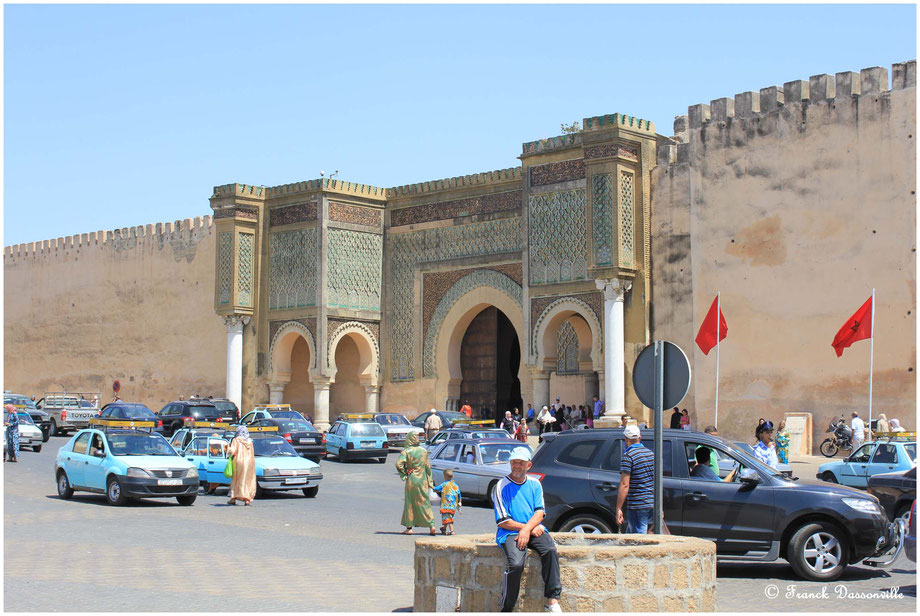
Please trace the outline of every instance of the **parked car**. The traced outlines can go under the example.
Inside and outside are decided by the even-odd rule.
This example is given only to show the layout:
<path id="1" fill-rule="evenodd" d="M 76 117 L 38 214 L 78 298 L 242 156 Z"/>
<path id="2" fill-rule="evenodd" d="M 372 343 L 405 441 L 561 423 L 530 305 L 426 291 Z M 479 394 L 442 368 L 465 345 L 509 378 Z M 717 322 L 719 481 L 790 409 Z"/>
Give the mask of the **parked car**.
<path id="1" fill-rule="evenodd" d="M 496 482 L 510 473 L 510 455 L 513 450 L 520 447 L 530 450 L 529 446 L 519 441 L 508 439 L 450 439 L 442 443 L 429 456 L 434 484 L 442 483 L 444 470 L 451 469 L 454 474 L 454 480 L 458 485 L 464 498 L 478 498 L 491 500 L 492 489 Z"/>
<path id="2" fill-rule="evenodd" d="M 107 404 L 102 408 L 97 419 L 90 422 L 101 420 L 153 421 L 162 425 L 162 422 L 156 413 L 141 403 L 116 402 Z"/>
<path id="3" fill-rule="evenodd" d="M 240 413 L 236 404 L 232 401 L 226 398 L 207 398 L 206 401 L 214 405 L 217 410 L 221 420 L 222 421 L 233 423 L 237 422 L 240 418 Z"/>
<path id="4" fill-rule="evenodd" d="M 279 418 L 259 419 L 250 425 L 255 426 L 276 426 L 280 435 L 290 444 L 299 455 L 318 463 L 326 454 L 326 436 L 299 414 L 297 419 L 284 417 Z"/>
<path id="5" fill-rule="evenodd" d="M 214 423 L 214 427 L 199 427 L 192 425 L 193 427 L 182 428 L 178 430 L 170 437 L 169 442 L 176 452 L 182 452 L 195 437 L 201 435 L 212 436 L 216 436 L 227 439 L 232 438 L 236 432 L 227 424 L 221 423 Z"/>
<path id="6" fill-rule="evenodd" d="M 282 418 L 287 419 L 306 419 L 303 414 L 291 408 L 290 404 L 279 404 L 275 405 L 265 405 L 254 407 L 254 409 L 242 417 L 240 421 L 241 424 L 249 425 L 263 419 L 278 419 Z"/>
<path id="7" fill-rule="evenodd" d="M 4 405 L 11 404 L 17 408 L 28 412 L 33 422 L 42 432 L 43 438 L 43 442 L 47 442 L 50 438 L 51 416 L 49 413 L 37 408 L 35 402 L 33 402 L 29 396 L 8 393 L 4 395 Z"/>
<path id="8" fill-rule="evenodd" d="M 158 416 L 163 425 L 157 428 L 165 437 L 170 437 L 178 430 L 196 421 L 220 422 L 220 416 L 215 406 L 209 402 L 200 400 L 175 401 L 167 404 L 159 411 Z"/>
<path id="9" fill-rule="evenodd" d="M 54 436 L 65 435 L 87 427 L 91 419 L 98 416 L 99 410 L 98 401 L 100 397 L 99 392 L 48 392 L 36 402 L 36 407 L 46 412 L 51 416 L 50 420 L 49 435 Z"/>
<path id="10" fill-rule="evenodd" d="M 472 428 L 456 427 L 437 432 L 426 444 L 426 447 L 430 453 L 446 440 L 451 439 L 479 439 L 484 438 L 513 440 L 506 430 L 499 428 L 490 428 L 480 429 Z"/>
<path id="11" fill-rule="evenodd" d="M 360 422 L 338 421 L 330 427 L 326 434 L 326 453 L 336 455 L 341 462 L 356 459 L 376 458 L 381 463 L 385 463 L 388 455 L 388 447 L 386 433 L 380 425 L 371 421 Z"/>
<path id="12" fill-rule="evenodd" d="M 868 478 L 868 485 L 867 492 L 877 498 L 890 519 L 902 518 L 906 520 L 909 515 L 912 503 L 916 498 L 916 466 L 904 471 L 877 474 Z"/>
<path id="13" fill-rule="evenodd" d="M 111 505 L 122 505 L 132 498 L 158 498 L 175 497 L 180 505 L 192 505 L 196 499 L 199 486 L 198 470 L 192 463 L 179 456 L 164 438 L 153 430 L 153 422 L 137 422 L 143 424 L 136 429 L 108 427 L 85 429 L 74 435 L 57 453 L 54 470 L 59 496 L 64 499 L 70 499 L 76 490 L 104 494 Z"/>
<path id="14" fill-rule="evenodd" d="M 397 448 L 403 448 L 405 444 L 405 440 L 409 433 L 414 433 L 418 434 L 420 441 L 425 441 L 425 433 L 424 429 L 412 425 L 407 418 L 403 415 L 395 413 L 378 413 L 373 416 L 374 421 L 381 425 L 386 433 L 388 445 L 390 450 Z"/>
<path id="15" fill-rule="evenodd" d="M 838 578 L 849 564 L 876 557 L 899 547 L 898 527 L 889 521 L 876 498 L 861 491 L 841 486 L 798 484 L 721 438 L 694 431 L 664 429 L 661 459 L 664 518 L 671 534 L 698 537 L 715 542 L 719 560 L 771 562 L 781 558 L 788 560 L 799 577 L 824 582 Z M 544 523 L 551 531 L 605 533 L 616 531 L 615 512 L 624 442 L 623 429 L 593 429 L 544 434 L 544 443 L 535 453 L 530 474 L 543 483 L 546 512 Z M 715 449 L 720 458 L 730 459 L 738 466 L 731 481 L 712 481 L 689 474 L 699 445 Z M 642 443 L 653 450 L 653 429 L 641 430 Z"/>
<path id="16" fill-rule="evenodd" d="M 740 441 L 734 441 L 733 444 L 740 449 L 752 457 L 756 457 L 753 448 L 753 446 L 746 442 Z M 782 474 L 787 477 L 793 478 L 793 471 L 791 465 L 784 463 L 778 463 L 776 469 Z M 723 477 L 732 469 L 732 462 L 728 461 L 726 462 L 727 468 L 724 467 L 722 462 L 720 460 L 720 476 Z"/>
<path id="17" fill-rule="evenodd" d="M 877 474 L 906 470 L 916 465 L 917 449 L 916 441 L 889 440 L 885 439 L 864 444 L 846 458 L 826 463 L 820 466 L 816 475 L 818 479 L 858 488 L 866 488 L 868 478 Z"/>
<path id="18" fill-rule="evenodd" d="M 256 497 L 262 497 L 267 491 L 274 492 L 300 490 L 306 497 L 316 497 L 320 481 L 323 477 L 319 465 L 312 461 L 300 457 L 287 441 L 274 432 L 251 433 L 255 460 L 256 486 Z M 213 435 L 200 434 L 194 437 L 190 444 L 181 452 L 185 459 L 196 466 L 203 482 L 229 486 L 232 480 L 223 475 L 228 460 L 226 451 L 231 439 Z"/>
<path id="19" fill-rule="evenodd" d="M 43 438 L 42 431 L 34 424 L 30 415 L 24 410 L 17 410 L 17 416 L 19 420 L 20 446 L 20 450 L 26 448 L 30 448 L 35 452 L 40 452 L 42 448 Z M 4 422 L 8 421 L 10 413 L 4 410 Z M 5 442 L 5 430 L 4 432 L 4 444 Z"/>
<path id="20" fill-rule="evenodd" d="M 452 428 L 455 424 L 468 425 L 478 425 L 476 426 L 488 425 L 494 428 L 494 420 L 472 420 L 464 413 L 453 411 L 434 411 L 441 418 L 442 424 L 442 428 Z M 412 425 L 424 429 L 425 422 L 432 412 L 428 411 L 421 414 L 411 421 Z"/>

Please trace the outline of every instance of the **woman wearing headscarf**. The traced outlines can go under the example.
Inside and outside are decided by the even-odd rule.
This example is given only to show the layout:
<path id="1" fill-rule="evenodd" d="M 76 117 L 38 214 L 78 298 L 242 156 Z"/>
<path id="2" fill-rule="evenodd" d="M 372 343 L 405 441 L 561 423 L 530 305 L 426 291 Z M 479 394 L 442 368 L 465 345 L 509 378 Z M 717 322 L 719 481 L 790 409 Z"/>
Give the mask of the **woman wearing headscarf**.
<path id="1" fill-rule="evenodd" d="M 900 424 L 898 419 L 892 418 L 890 421 L 890 432 L 904 432 L 905 430 Z"/>
<path id="2" fill-rule="evenodd" d="M 255 495 L 257 486 L 256 481 L 253 443 L 249 436 L 248 428 L 243 424 L 237 427 L 236 436 L 232 439 L 228 448 L 228 454 L 233 460 L 233 469 L 228 504 L 234 505 L 238 499 L 246 505 L 250 505 Z"/>
<path id="3" fill-rule="evenodd" d="M 880 414 L 877 422 L 875 432 L 878 433 L 886 433 L 890 432 L 890 425 L 885 414 Z"/>
<path id="4" fill-rule="evenodd" d="M 4 410 L 8 413 L 8 417 L 5 418 L 4 425 L 6 429 L 7 455 L 10 462 L 18 462 L 18 457 L 20 442 L 19 424 L 18 413 L 16 407 L 12 405 L 5 405 Z"/>
<path id="5" fill-rule="evenodd" d="M 432 475 L 427 451 L 419 445 L 419 439 L 417 433 L 409 433 L 406 438 L 405 446 L 396 463 L 396 468 L 401 479 L 405 481 L 404 498 L 404 506 L 401 523 L 406 527 L 402 534 L 412 534 L 414 526 L 429 527 L 431 536 L 436 534 L 434 518 L 431 511 L 429 491 L 433 485 Z"/>

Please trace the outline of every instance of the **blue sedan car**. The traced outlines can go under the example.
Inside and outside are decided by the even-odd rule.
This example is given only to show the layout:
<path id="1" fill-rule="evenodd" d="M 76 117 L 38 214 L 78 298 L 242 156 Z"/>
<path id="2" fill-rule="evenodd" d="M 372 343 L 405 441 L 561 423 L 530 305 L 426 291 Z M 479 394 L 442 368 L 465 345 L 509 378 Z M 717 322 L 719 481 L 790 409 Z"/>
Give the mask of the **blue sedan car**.
<path id="1" fill-rule="evenodd" d="M 54 470 L 59 497 L 70 499 L 76 490 L 104 494 L 111 505 L 122 505 L 132 498 L 158 498 L 175 497 L 180 505 L 193 505 L 199 489 L 199 476 L 196 466 L 179 456 L 164 438 L 153 431 L 153 422 L 130 422 L 124 421 L 78 431 L 57 453 Z"/>
<path id="2" fill-rule="evenodd" d="M 867 488 L 868 477 L 878 474 L 910 469 L 915 463 L 917 452 L 916 442 L 880 440 L 864 444 L 845 459 L 826 463 L 820 466 L 816 475 L 818 479 L 858 488 Z"/>
<path id="3" fill-rule="evenodd" d="M 340 461 L 344 462 L 348 460 L 356 459 L 377 458 L 379 462 L 385 463 L 389 452 L 386 431 L 377 423 L 372 421 L 366 422 L 357 422 L 339 421 L 330 427 L 326 435 L 326 447 L 327 453 L 337 455 Z"/>

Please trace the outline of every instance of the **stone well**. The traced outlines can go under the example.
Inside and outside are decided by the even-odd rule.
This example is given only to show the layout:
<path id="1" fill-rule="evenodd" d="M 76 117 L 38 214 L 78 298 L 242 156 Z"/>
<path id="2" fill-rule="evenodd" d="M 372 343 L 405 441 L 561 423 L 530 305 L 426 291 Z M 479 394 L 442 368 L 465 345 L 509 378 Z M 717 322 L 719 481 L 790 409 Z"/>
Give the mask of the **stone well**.
<path id="1" fill-rule="evenodd" d="M 560 600 L 565 611 L 598 612 L 683 611 L 716 611 L 715 583 L 716 557 L 714 543 L 696 538 L 667 535 L 589 535 L 570 533 L 552 533 L 558 547 L 563 590 Z M 415 586 L 414 611 L 453 611 L 459 600 L 460 611 L 493 612 L 500 610 L 501 578 L 505 565 L 504 554 L 495 543 L 493 534 L 444 536 L 417 539 L 415 545 Z M 541 612 L 544 604 L 540 559 L 534 551 L 530 549 L 521 585 L 521 592 L 515 611 Z"/>

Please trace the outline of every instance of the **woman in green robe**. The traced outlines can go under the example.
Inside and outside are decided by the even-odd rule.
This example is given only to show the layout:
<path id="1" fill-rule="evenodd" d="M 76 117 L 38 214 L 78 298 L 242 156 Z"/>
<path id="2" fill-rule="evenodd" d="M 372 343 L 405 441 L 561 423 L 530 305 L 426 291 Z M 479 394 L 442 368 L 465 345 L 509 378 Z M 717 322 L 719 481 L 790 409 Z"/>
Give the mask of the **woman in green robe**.
<path id="1" fill-rule="evenodd" d="M 430 527 L 430 535 L 436 535 L 435 522 L 431 511 L 429 491 L 433 483 L 427 450 L 419 446 L 419 439 L 416 433 L 409 433 L 406 439 L 405 446 L 396 463 L 396 467 L 401 479 L 405 481 L 404 506 L 401 523 L 407 529 L 401 534 L 413 534 L 413 527 Z"/>

